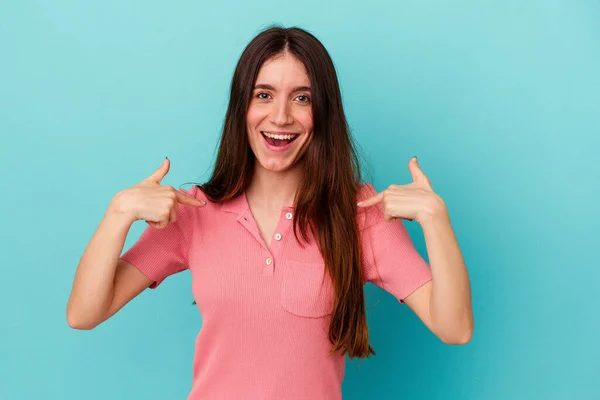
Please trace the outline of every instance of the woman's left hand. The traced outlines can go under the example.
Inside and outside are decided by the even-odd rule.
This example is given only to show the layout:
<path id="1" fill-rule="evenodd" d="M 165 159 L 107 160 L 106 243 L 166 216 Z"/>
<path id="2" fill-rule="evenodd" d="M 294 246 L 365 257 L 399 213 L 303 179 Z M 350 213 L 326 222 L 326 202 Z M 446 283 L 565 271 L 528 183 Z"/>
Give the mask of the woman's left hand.
<path id="1" fill-rule="evenodd" d="M 408 167 L 414 182 L 404 185 L 397 185 L 393 184 L 381 192 L 357 204 L 359 207 L 368 207 L 379 203 L 383 204 L 384 219 L 388 222 L 399 218 L 416 221 L 421 224 L 426 221 L 437 216 L 447 213 L 446 207 L 442 198 L 434 192 L 429 179 L 421 169 L 416 158 L 414 156 L 409 162 Z"/>

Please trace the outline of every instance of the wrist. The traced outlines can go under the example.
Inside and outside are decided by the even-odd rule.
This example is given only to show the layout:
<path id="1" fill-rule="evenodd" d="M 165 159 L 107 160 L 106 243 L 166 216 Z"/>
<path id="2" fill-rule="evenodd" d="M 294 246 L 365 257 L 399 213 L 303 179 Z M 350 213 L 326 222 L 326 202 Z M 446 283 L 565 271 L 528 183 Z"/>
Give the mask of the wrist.
<path id="1" fill-rule="evenodd" d="M 121 222 L 130 225 L 134 223 L 137 219 L 127 208 L 123 206 L 122 197 L 119 192 L 110 202 L 106 212 L 106 216 L 113 220 Z"/>
<path id="2" fill-rule="evenodd" d="M 449 217 L 447 209 L 445 204 L 442 198 L 437 195 L 430 203 L 426 210 L 422 212 L 418 219 L 419 223 L 422 225 L 426 225 L 438 223 L 445 223 L 449 221 Z"/>

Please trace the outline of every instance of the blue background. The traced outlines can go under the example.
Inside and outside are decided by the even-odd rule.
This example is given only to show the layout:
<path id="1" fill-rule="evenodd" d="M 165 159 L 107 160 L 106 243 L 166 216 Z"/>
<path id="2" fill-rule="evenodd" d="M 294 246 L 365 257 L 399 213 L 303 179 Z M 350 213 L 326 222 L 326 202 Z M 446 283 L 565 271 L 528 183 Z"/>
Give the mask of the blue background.
<path id="1" fill-rule="evenodd" d="M 239 54 L 252 37 L 272 23 L 302 27 L 314 33 L 329 50 L 338 71 L 347 116 L 374 178 L 376 189 L 410 182 L 407 160 L 415 154 L 437 193 L 445 200 L 471 276 L 475 318 L 475 336 L 467 346 L 444 345 L 404 306 L 376 286 L 366 285 L 370 333 L 377 357 L 347 363 L 343 392 L 345 399 L 600 399 L 599 247 L 600 143 L 600 3 L 593 1 L 457 1 L 285 2 L 116 1 L 88 2 L 64 1 L 16 1 L 0 3 L 0 169 L 2 189 L 0 308 L 0 399 L 184 399 L 190 388 L 194 340 L 203 320 L 192 303 L 189 272 L 172 276 L 156 291 L 146 290 L 112 318 L 91 331 L 76 331 L 66 325 L 65 310 L 76 265 L 113 195 L 150 175 L 168 155 L 172 169 L 162 183 L 176 186 L 208 178 L 227 103 L 230 80 Z M 408 223 L 409 230 L 419 251 L 427 257 L 421 227 Z M 128 249 L 146 225 L 136 221 L 125 244 Z"/>

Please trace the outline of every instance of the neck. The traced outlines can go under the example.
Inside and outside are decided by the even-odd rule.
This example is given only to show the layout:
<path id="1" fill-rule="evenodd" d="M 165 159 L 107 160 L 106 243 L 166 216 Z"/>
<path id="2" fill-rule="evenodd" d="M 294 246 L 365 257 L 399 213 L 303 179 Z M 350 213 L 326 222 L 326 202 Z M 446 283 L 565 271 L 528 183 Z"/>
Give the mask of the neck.
<path id="1" fill-rule="evenodd" d="M 252 203 L 257 204 L 262 208 L 279 210 L 283 207 L 293 205 L 296 192 L 302 178 L 303 166 L 299 162 L 291 168 L 283 172 L 274 172 L 266 169 L 256 160 L 252 180 L 246 191 L 246 196 L 249 202 L 252 200 Z"/>

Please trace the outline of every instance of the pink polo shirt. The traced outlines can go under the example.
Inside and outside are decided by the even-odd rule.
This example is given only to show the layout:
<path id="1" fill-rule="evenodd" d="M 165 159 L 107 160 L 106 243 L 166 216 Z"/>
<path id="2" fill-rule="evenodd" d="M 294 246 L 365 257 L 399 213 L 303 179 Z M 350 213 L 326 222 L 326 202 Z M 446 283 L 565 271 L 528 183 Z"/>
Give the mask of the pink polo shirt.
<path id="1" fill-rule="evenodd" d="M 192 290 L 204 322 L 195 342 L 192 387 L 188 399 L 230 400 L 234 399 L 259 400 L 341 399 L 345 357 L 339 352 L 329 356 L 328 329 L 334 294 L 329 275 L 321 289 L 321 279 L 326 268 L 315 239 L 310 235 L 311 244 L 303 248 L 296 242 L 293 232 L 294 207 L 283 207 L 269 249 L 262 238 L 244 194 L 222 204 L 210 202 L 200 188 L 194 186 L 188 191 L 181 189 L 184 193 L 209 202 L 203 207 L 180 205 L 177 221 L 162 229 L 147 227 L 135 244 L 121 257 L 155 281 L 149 288 L 156 288 L 167 276 L 189 269 L 192 277 Z M 432 278 L 429 266 L 416 250 L 401 220 L 385 221 L 379 204 L 365 209 L 358 208 L 358 227 L 363 232 L 362 241 L 365 284 L 369 281 L 391 293 L 400 301 Z M 376 193 L 371 183 L 362 186 L 358 199 L 368 198 Z"/>

